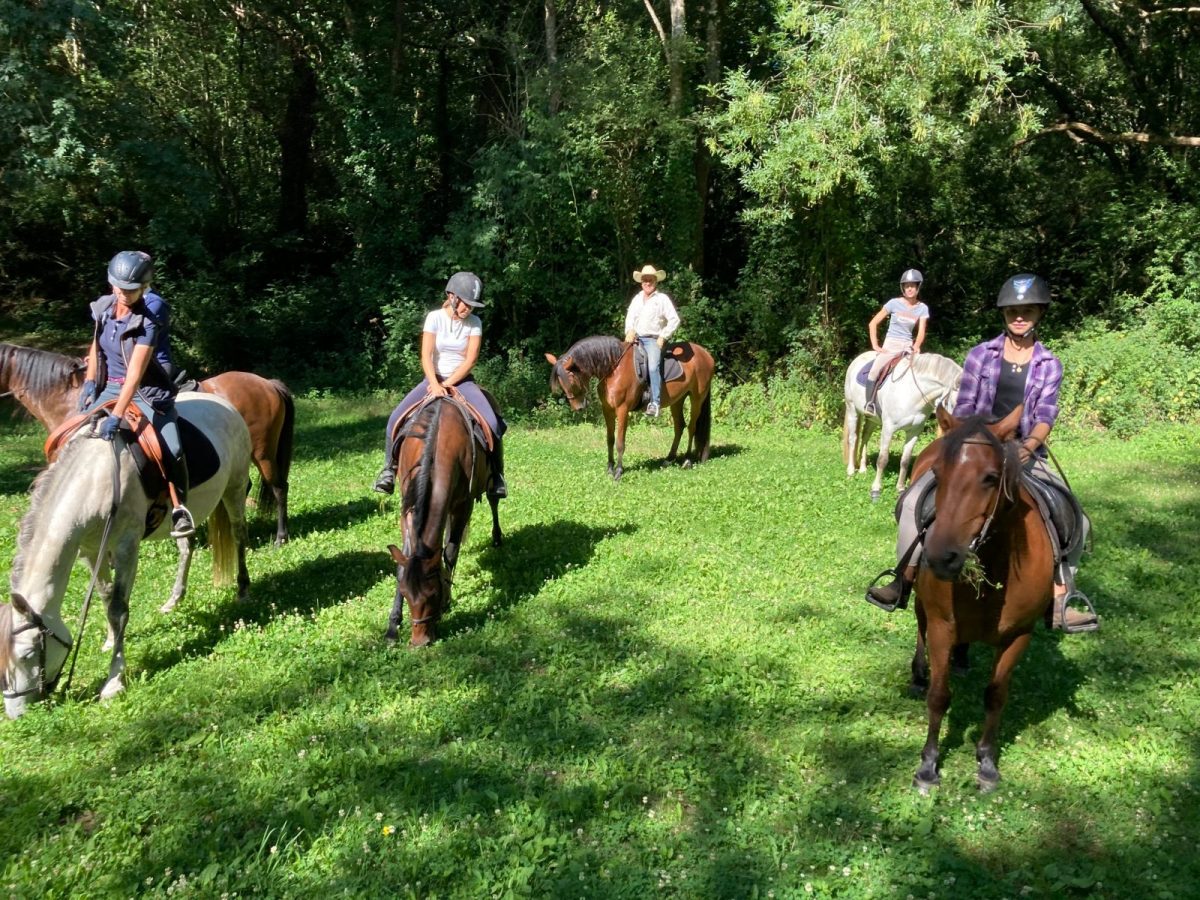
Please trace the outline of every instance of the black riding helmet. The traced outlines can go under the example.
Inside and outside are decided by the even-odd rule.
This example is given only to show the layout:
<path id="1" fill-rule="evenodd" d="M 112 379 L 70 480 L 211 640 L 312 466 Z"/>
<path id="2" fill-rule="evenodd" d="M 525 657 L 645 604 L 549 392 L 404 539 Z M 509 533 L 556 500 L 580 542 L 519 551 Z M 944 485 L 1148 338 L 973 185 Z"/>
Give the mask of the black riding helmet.
<path id="1" fill-rule="evenodd" d="M 1028 273 L 1022 273 L 1011 277 L 1006 281 L 999 292 L 996 304 L 996 308 L 1024 305 L 1036 305 L 1047 306 L 1051 303 L 1050 289 L 1046 280 L 1039 276 Z"/>
<path id="2" fill-rule="evenodd" d="M 473 272 L 461 271 L 451 276 L 446 285 L 445 292 L 454 294 L 469 306 L 477 309 L 485 305 L 481 299 L 482 289 L 482 282 Z"/>
<path id="3" fill-rule="evenodd" d="M 112 258 L 108 266 L 107 275 L 109 283 L 124 290 L 132 290 L 149 284 L 153 271 L 153 260 L 150 255 L 141 251 L 121 251 Z"/>

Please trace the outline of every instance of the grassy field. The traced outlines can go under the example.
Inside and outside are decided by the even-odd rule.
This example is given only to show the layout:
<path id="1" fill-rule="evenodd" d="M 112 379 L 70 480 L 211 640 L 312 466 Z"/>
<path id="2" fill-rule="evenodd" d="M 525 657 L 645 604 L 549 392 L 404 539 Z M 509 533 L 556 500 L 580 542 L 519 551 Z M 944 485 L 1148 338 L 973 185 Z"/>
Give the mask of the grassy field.
<path id="1" fill-rule="evenodd" d="M 507 451 L 511 498 L 501 506 L 506 545 L 490 549 L 485 506 L 461 560 L 444 640 L 429 650 L 386 649 L 382 639 L 395 582 L 385 545 L 397 539 L 397 505 L 370 493 L 386 409 L 380 401 L 301 401 L 292 494 L 293 542 L 275 551 L 270 522 L 254 521 L 250 604 L 210 587 L 207 550 L 198 553 L 190 595 L 170 617 L 156 612 L 172 586 L 174 547 L 144 544 L 128 635 L 129 691 L 110 705 L 94 702 L 107 667 L 100 618 L 90 621 L 71 697 L 0 725 L 0 896 L 253 896 L 854 897 L 1195 896 L 1200 875 L 1199 716 L 1194 580 L 1200 558 L 1200 474 L 1193 430 L 1180 429 L 1124 441 L 1096 435 L 1060 436 L 1055 446 L 1095 523 L 1095 548 L 1080 577 L 1104 618 L 1099 634 L 1067 637 L 1040 631 L 1017 671 L 1002 734 L 1000 789 L 981 797 L 973 784 L 988 649 L 974 648 L 972 673 L 958 680 L 943 739 L 943 786 L 925 798 L 910 788 L 925 730 L 924 704 L 905 694 L 915 626 L 911 611 L 887 616 L 861 600 L 864 586 L 892 557 L 891 490 L 873 507 L 865 480 L 846 481 L 836 436 L 787 430 L 732 431 L 717 423 L 713 461 L 693 471 L 658 466 L 668 432 L 640 423 L 631 430 L 625 479 L 616 487 L 604 474 L 604 432 L 593 424 L 511 431 Z M 32 425 L 0 425 L 0 577 L 6 579 L 42 436 Z M 72 628 L 87 579 L 77 566 L 66 610 Z"/>

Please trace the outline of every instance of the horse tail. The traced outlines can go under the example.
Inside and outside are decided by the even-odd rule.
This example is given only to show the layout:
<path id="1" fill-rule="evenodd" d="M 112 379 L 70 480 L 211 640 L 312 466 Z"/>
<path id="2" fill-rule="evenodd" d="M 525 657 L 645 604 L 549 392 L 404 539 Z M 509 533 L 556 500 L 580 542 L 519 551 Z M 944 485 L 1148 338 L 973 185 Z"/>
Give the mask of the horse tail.
<path id="1" fill-rule="evenodd" d="M 275 488 L 286 489 L 288 485 L 290 470 L 294 447 L 294 423 L 295 417 L 294 398 L 289 388 L 282 382 L 273 378 L 270 383 L 283 405 L 283 419 L 277 439 L 273 462 L 275 471 Z M 258 506 L 260 512 L 268 512 L 274 510 L 276 503 L 275 492 L 265 479 L 260 479 Z"/>
<path id="2" fill-rule="evenodd" d="M 700 463 L 708 460 L 711 448 L 711 425 L 712 421 L 711 404 L 711 388 L 702 402 L 697 419 L 695 433 L 697 458 Z"/>
<path id="3" fill-rule="evenodd" d="M 235 584 L 238 566 L 237 544 L 229 514 L 223 500 L 218 502 L 209 519 L 209 539 L 212 547 L 213 563 L 213 584 L 217 587 L 226 587 Z"/>

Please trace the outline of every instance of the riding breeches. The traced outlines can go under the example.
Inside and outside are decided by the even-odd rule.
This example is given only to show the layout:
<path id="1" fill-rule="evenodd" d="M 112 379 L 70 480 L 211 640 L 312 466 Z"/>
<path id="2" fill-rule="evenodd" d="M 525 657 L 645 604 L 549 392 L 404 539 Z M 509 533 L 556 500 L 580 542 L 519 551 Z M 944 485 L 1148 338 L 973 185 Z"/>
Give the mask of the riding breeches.
<path id="1" fill-rule="evenodd" d="M 179 433 L 177 412 L 173 401 L 164 409 L 160 409 L 145 401 L 140 395 L 135 393 L 133 402 L 158 434 L 173 459 L 180 459 L 183 451 Z M 122 388 L 119 384 L 109 383 L 101 393 L 89 404 L 88 410 L 98 405 L 118 398 Z"/>
<path id="2" fill-rule="evenodd" d="M 909 557 L 907 565 L 918 566 L 923 548 L 918 540 L 920 534 L 917 505 L 924 494 L 926 486 L 936 482 L 931 468 L 910 484 L 901 498 L 898 515 L 898 532 L 896 548 L 896 556 L 898 563 L 916 542 L 916 545 Z M 1064 561 L 1070 581 L 1066 581 L 1062 572 L 1055 572 L 1055 582 L 1060 584 L 1073 583 L 1090 531 L 1090 520 L 1085 513 L 1081 525 L 1082 533 L 1073 551 Z M 1037 458 L 1027 470 L 1038 479 L 1065 487 L 1065 482 L 1047 463 L 1045 459 Z"/>
<path id="3" fill-rule="evenodd" d="M 468 378 L 453 387 L 477 410 L 487 423 L 493 435 L 498 439 L 502 437 L 507 427 L 505 422 L 491 402 L 490 397 L 473 379 Z M 404 415 L 427 396 L 429 384 L 427 379 L 423 379 L 401 401 L 389 416 L 385 434 L 385 459 L 395 460 L 393 438 L 396 425 Z"/>
<path id="4" fill-rule="evenodd" d="M 884 340 L 882 350 L 877 353 L 875 358 L 872 362 L 867 378 L 873 381 L 878 379 L 880 373 L 886 364 L 895 357 L 912 350 L 912 343 L 889 338 Z"/>

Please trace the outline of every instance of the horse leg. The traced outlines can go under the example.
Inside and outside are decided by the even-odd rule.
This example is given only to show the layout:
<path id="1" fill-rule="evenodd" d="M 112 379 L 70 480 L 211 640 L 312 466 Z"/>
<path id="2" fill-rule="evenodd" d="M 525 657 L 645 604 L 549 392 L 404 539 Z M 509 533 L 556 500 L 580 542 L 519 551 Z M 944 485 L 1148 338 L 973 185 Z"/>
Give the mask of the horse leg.
<path id="1" fill-rule="evenodd" d="M 96 591 L 103 603 L 106 610 L 108 609 L 114 585 L 109 573 L 106 559 L 103 566 L 97 572 L 98 559 L 86 552 L 81 555 L 91 570 L 96 572 Z M 111 627 L 107 627 L 106 639 L 102 647 L 102 651 L 108 651 L 112 649 L 115 638 Z"/>
<path id="2" fill-rule="evenodd" d="M 109 629 L 112 636 L 112 655 L 108 677 L 99 697 L 105 701 L 124 691 L 123 676 L 125 665 L 124 639 L 128 618 L 128 600 L 137 571 L 139 538 L 134 536 L 122 541 L 114 554 L 115 571 L 112 593 L 108 603 L 107 614 Z"/>
<path id="3" fill-rule="evenodd" d="M 995 788 L 1000 779 L 997 763 L 997 740 L 1001 716 L 1007 701 L 1012 672 L 1030 642 L 1031 633 L 1027 632 L 1018 636 L 1005 646 L 997 649 L 990 681 L 985 691 L 985 705 L 986 713 L 984 730 L 976 750 L 976 756 L 979 766 L 977 773 L 977 783 L 980 790 L 986 792 Z"/>
<path id="4" fill-rule="evenodd" d="M 678 402 L 670 406 L 674 432 L 673 442 L 666 458 L 668 462 L 676 461 L 678 448 L 684 427 L 683 404 L 683 397 L 681 396 Z M 689 429 L 689 443 L 684 458 L 690 458 L 692 447 L 693 429 Z"/>
<path id="5" fill-rule="evenodd" d="M 400 587 L 400 579 L 398 574 L 393 606 L 389 618 L 385 638 L 389 645 L 395 644 L 398 638 L 398 631 L 403 619 L 403 610 L 405 599 Z"/>
<path id="6" fill-rule="evenodd" d="M 614 474 L 616 468 L 614 460 L 614 447 L 616 427 L 616 411 L 605 404 L 603 410 L 606 426 L 606 431 L 608 459 L 607 473 L 615 478 L 620 477 Z"/>
<path id="7" fill-rule="evenodd" d="M 938 743 L 942 720 L 950 704 L 951 696 L 949 686 L 949 659 L 951 647 L 954 642 L 952 625 L 942 620 L 929 621 L 927 628 L 930 674 L 930 684 L 927 696 L 928 729 L 926 742 L 921 753 L 921 764 L 914 776 L 913 785 L 922 793 L 927 793 L 930 788 L 941 784 L 938 769 L 939 752 Z"/>
<path id="8" fill-rule="evenodd" d="M 858 473 L 867 473 L 868 445 L 875 428 L 875 422 L 872 417 L 863 415 L 861 421 L 856 450 L 858 461 Z"/>
<path id="9" fill-rule="evenodd" d="M 620 407 L 616 412 L 616 464 L 613 474 L 614 481 L 619 481 L 623 473 L 623 455 L 625 447 L 625 440 L 628 418 L 628 408 Z"/>
<path id="10" fill-rule="evenodd" d="M 843 461 L 847 468 L 847 477 L 853 477 L 856 473 L 856 457 L 858 446 L 858 428 L 859 424 L 857 412 L 852 401 L 847 400 L 843 428 Z"/>
<path id="11" fill-rule="evenodd" d="M 276 499 L 277 513 L 277 532 L 274 546 L 280 547 L 289 540 L 289 532 L 287 508 L 288 488 L 286 484 L 281 485 L 273 481 L 271 487 Z"/>
<path id="12" fill-rule="evenodd" d="M 503 538 L 498 516 L 499 497 L 489 495 L 488 499 L 491 510 L 492 520 L 492 533 L 491 538 L 493 547 L 497 547 L 501 546 Z"/>
<path id="13" fill-rule="evenodd" d="M 906 484 L 908 469 L 923 422 L 914 428 L 906 429 L 906 439 L 902 451 L 899 473 L 896 486 L 898 492 L 903 490 Z"/>
<path id="14" fill-rule="evenodd" d="M 871 496 L 872 502 L 878 502 L 881 496 L 882 480 L 888 461 L 891 441 L 893 436 L 893 429 L 889 422 L 884 422 L 881 427 L 880 448 L 876 463 L 876 474 L 871 489 Z"/>
<path id="15" fill-rule="evenodd" d="M 909 688 L 909 696 L 916 698 L 925 697 L 929 684 L 929 667 L 927 659 L 926 633 L 927 625 L 927 615 L 918 598 L 915 608 L 917 623 L 917 635 L 915 651 L 911 664 L 911 678 Z"/>
<path id="16" fill-rule="evenodd" d="M 185 594 L 194 546 L 194 537 L 183 537 L 175 540 L 179 553 L 179 559 L 175 583 L 169 600 L 160 607 L 160 613 L 170 613 Z"/>

